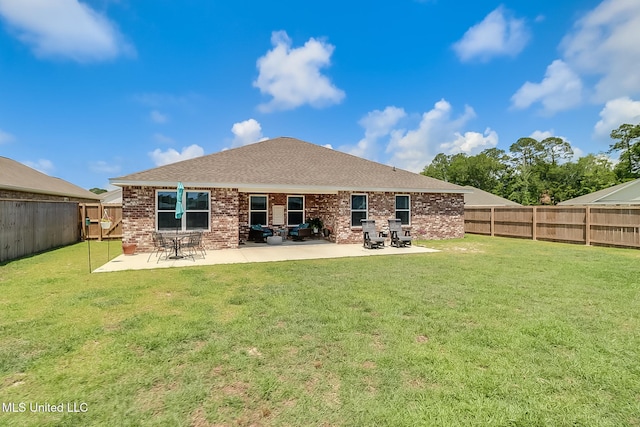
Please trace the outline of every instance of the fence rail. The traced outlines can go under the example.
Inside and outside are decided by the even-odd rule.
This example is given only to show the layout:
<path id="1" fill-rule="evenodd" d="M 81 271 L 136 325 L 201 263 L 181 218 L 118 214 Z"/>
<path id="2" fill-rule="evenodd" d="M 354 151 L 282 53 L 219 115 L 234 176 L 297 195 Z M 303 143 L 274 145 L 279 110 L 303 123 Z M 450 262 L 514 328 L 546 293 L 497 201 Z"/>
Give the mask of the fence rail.
<path id="1" fill-rule="evenodd" d="M 465 232 L 473 234 L 565 242 L 583 244 L 640 248 L 640 207 L 589 207 L 532 206 L 534 207 L 497 207 L 465 208 Z"/>
<path id="2" fill-rule="evenodd" d="M 78 213 L 78 202 L 48 201 L 42 201 L 7 199 L 0 199 L 0 262 L 6 261 L 29 255 L 49 249 L 73 243 L 79 240 Z"/>

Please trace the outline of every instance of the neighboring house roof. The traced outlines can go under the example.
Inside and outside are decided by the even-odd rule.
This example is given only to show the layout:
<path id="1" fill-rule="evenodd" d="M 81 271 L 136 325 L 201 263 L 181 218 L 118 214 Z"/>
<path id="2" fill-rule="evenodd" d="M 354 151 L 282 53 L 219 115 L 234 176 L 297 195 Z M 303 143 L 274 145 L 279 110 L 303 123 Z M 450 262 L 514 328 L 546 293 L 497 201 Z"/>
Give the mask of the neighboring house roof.
<path id="1" fill-rule="evenodd" d="M 453 193 L 464 193 L 468 191 L 459 186 L 411 172 L 364 159 L 332 149 L 288 137 L 280 137 L 152 169 L 109 180 L 114 185 L 175 186 L 178 180 L 188 187 L 237 188 L 241 191 L 271 192 L 284 191 L 312 192 L 363 191 L 403 191 Z"/>
<path id="2" fill-rule="evenodd" d="M 106 204 L 122 204 L 122 188 L 117 188 L 117 189 L 103 193 L 99 194 L 99 195 L 101 199 L 101 203 Z"/>
<path id="3" fill-rule="evenodd" d="M 464 194 L 465 207 L 500 206 L 522 206 L 522 205 L 507 199 L 471 186 L 465 186 L 464 188 L 474 191 L 471 193 Z"/>
<path id="4" fill-rule="evenodd" d="M 33 193 L 66 197 L 80 199 L 92 199 L 99 200 L 99 196 L 91 192 L 62 179 L 49 176 L 14 160 L 0 156 L 0 189 L 21 192 Z"/>
<path id="5" fill-rule="evenodd" d="M 625 205 L 640 204 L 640 179 L 627 182 L 568 200 L 559 203 L 557 204 L 566 206 L 573 205 Z"/>

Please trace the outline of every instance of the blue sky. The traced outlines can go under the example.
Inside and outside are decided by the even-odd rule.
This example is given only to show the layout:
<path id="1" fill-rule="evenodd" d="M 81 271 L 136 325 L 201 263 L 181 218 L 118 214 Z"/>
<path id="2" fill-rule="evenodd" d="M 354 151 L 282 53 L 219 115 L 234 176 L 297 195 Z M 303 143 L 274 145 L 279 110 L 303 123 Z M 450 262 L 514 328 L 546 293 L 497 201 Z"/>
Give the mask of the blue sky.
<path id="1" fill-rule="evenodd" d="M 412 171 L 421 171 L 438 152 L 473 154 L 494 146 L 505 150 L 520 137 L 559 136 L 569 141 L 577 155 L 607 151 L 610 131 L 623 123 L 640 123 L 640 2 L 636 0 L 449 1 L 445 0 L 353 1 L 319 1 L 282 0 L 277 2 L 189 0 L 0 0 L 0 154 L 86 188 L 107 187 L 109 178 L 273 137 L 290 136 Z"/>

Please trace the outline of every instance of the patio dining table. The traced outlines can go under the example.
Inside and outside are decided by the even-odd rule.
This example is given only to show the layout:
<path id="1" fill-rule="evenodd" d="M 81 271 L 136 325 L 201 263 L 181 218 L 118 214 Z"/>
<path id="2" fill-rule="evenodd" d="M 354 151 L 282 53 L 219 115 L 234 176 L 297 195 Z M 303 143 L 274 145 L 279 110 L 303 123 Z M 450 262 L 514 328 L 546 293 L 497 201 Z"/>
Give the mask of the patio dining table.
<path id="1" fill-rule="evenodd" d="M 186 256 L 182 253 L 181 248 L 181 243 L 183 238 L 188 237 L 185 235 L 166 235 L 167 239 L 171 240 L 173 246 L 174 254 L 174 255 L 168 257 L 168 259 L 182 259 Z"/>

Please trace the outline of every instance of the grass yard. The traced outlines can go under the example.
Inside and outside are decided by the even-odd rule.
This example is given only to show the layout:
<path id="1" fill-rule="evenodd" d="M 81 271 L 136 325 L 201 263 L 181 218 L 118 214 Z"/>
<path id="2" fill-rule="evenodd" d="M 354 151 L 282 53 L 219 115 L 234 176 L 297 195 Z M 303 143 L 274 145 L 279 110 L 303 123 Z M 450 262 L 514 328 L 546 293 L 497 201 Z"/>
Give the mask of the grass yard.
<path id="1" fill-rule="evenodd" d="M 0 425 L 27 426 L 489 426 L 640 426 L 640 251 L 470 236 L 462 240 L 426 243 L 442 251 L 432 254 L 214 266 L 99 274 L 88 274 L 86 242 L 0 266 Z M 106 259 L 107 243 L 91 243 L 94 268 Z M 64 413 L 51 412 L 62 404 Z"/>

